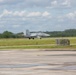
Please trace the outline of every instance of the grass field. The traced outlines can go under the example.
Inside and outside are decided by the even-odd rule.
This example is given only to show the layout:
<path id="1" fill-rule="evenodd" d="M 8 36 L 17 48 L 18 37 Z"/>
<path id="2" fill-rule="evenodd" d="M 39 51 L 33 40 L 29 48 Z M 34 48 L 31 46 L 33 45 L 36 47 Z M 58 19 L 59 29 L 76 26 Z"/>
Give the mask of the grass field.
<path id="1" fill-rule="evenodd" d="M 24 38 L 20 39 L 0 39 L 0 49 L 52 49 L 59 48 L 57 49 L 62 48 L 66 48 L 75 49 L 76 47 L 76 37 L 65 37 L 67 38 L 60 37 L 63 39 L 69 39 L 71 44 L 70 46 L 57 46 L 56 43 L 56 39 L 59 39 L 57 38 L 47 38 L 37 39 L 37 38 L 33 40 L 34 39 L 29 39 L 31 40 L 28 39 L 24 39 L 26 38 L 22 39 Z"/>

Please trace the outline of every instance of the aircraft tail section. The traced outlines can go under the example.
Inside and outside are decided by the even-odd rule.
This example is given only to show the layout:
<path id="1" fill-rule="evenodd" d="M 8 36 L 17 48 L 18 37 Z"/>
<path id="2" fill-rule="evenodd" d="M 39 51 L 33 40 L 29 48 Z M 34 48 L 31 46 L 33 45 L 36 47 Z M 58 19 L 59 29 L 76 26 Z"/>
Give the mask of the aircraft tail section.
<path id="1" fill-rule="evenodd" d="M 26 30 L 26 37 L 30 37 L 31 33 L 30 34 L 29 30 Z"/>

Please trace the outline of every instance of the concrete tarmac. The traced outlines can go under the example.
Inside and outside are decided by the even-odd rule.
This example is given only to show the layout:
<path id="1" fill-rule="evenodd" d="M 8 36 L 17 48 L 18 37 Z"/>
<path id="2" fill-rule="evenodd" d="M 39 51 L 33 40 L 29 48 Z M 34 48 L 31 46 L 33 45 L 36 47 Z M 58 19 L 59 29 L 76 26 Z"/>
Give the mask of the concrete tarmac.
<path id="1" fill-rule="evenodd" d="M 41 50 L 43 51 L 37 50 L 2 50 L 4 51 L 0 51 L 0 75 L 76 75 L 76 51 L 47 51 Z"/>

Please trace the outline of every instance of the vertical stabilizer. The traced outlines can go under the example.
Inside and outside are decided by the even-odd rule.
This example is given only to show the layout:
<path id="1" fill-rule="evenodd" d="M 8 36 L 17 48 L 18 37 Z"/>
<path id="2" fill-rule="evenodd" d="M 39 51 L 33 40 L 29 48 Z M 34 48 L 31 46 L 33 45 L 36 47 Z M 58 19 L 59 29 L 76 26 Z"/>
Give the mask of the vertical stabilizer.
<path id="1" fill-rule="evenodd" d="M 30 37 L 31 33 L 30 34 L 29 30 L 26 30 L 26 37 Z"/>

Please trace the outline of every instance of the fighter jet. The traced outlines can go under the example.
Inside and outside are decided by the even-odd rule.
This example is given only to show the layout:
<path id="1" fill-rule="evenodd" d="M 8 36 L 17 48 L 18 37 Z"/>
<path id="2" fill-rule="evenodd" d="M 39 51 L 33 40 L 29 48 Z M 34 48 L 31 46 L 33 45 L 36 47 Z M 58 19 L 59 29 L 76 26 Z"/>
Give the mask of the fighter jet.
<path id="1" fill-rule="evenodd" d="M 51 35 L 41 32 L 42 31 L 32 33 L 30 32 L 28 31 L 30 30 L 26 30 L 26 32 L 25 37 L 31 39 L 37 38 L 41 39 L 43 37 L 49 37 Z"/>

